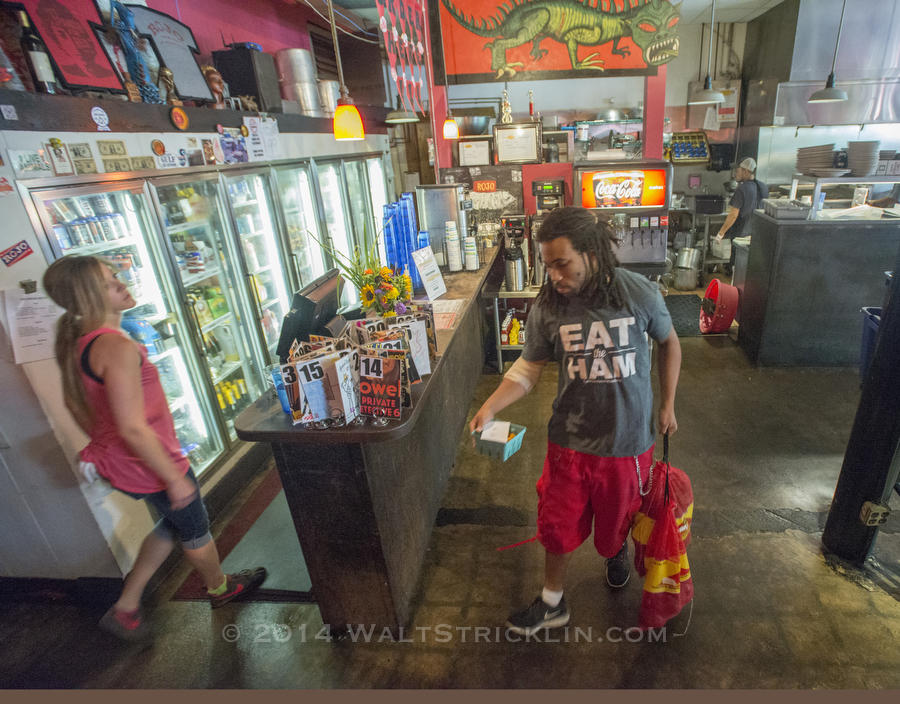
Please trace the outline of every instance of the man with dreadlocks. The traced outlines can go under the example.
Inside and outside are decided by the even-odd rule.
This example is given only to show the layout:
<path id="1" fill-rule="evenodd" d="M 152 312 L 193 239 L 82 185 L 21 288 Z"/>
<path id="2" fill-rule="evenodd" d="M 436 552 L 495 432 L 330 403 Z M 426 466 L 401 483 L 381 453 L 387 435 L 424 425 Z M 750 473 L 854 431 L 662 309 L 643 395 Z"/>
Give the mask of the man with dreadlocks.
<path id="1" fill-rule="evenodd" d="M 508 617 L 507 628 L 526 637 L 540 630 L 567 625 L 570 614 L 563 595 L 565 572 L 572 553 L 594 530 L 594 547 L 606 559 L 606 577 L 609 587 L 624 587 L 629 577 L 627 538 L 632 520 L 641 503 L 641 487 L 647 487 L 654 446 L 653 400 L 649 335 L 659 344 L 657 360 L 661 395 L 656 427 L 660 433 L 675 433 L 677 425 L 673 406 L 681 362 L 681 347 L 658 287 L 646 278 L 617 266 L 611 227 L 584 207 L 562 207 L 548 214 L 537 236 L 548 276 L 529 317 L 528 334 L 522 356 L 512 366 L 497 389 L 474 416 L 469 429 L 478 431 L 501 410 L 529 393 L 549 360 L 560 363 L 557 395 L 548 429 L 548 449 L 541 478 L 537 482 L 538 502 L 537 539 L 545 549 L 544 589 L 529 607 Z"/>

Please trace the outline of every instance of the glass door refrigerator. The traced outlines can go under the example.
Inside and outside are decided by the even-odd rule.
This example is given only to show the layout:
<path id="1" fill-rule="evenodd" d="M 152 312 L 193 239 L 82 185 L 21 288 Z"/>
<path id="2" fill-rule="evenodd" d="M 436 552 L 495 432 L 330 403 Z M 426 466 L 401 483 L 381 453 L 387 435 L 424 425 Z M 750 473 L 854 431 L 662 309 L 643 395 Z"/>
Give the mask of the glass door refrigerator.
<path id="1" fill-rule="evenodd" d="M 172 272 L 183 301 L 190 332 L 199 351 L 207 389 L 230 440 L 236 440 L 233 419 L 261 394 L 263 358 L 255 329 L 255 317 L 239 264 L 240 256 L 233 238 L 228 236 L 226 211 L 217 173 L 190 178 L 184 176 L 152 180 L 152 188 L 164 234 L 163 238 Z"/>
<path id="2" fill-rule="evenodd" d="M 167 254 L 161 246 L 144 181 L 124 181 L 29 191 L 44 230 L 52 259 L 71 254 L 97 256 L 114 267 L 119 278 L 128 284 L 138 305 L 123 315 L 122 328 L 147 348 L 149 358 L 157 367 L 173 418 L 178 439 L 195 472 L 199 474 L 219 458 L 225 447 L 214 409 L 207 394 L 196 394 L 195 389 L 202 388 L 203 370 L 193 350 L 190 337 L 190 322 L 179 303 L 180 293 L 171 280 Z"/>
<path id="3" fill-rule="evenodd" d="M 329 246 L 336 252 L 335 258 L 344 263 L 355 258 L 355 250 L 358 243 L 355 239 L 349 215 L 348 198 L 341 161 L 317 163 L 316 167 L 318 183 Z M 343 305 L 355 304 L 358 300 L 358 293 L 353 286 L 344 286 L 341 301 Z M 353 206 L 359 209 L 359 203 Z"/>
<path id="4" fill-rule="evenodd" d="M 278 362 L 276 351 L 282 322 L 290 307 L 289 278 L 279 242 L 270 194 L 264 174 L 259 172 L 246 172 L 235 175 L 222 175 L 243 265 L 243 274 L 253 302 L 257 332 L 264 351 L 266 365 Z"/>
<path id="5" fill-rule="evenodd" d="M 310 167 L 306 164 L 277 167 L 273 170 L 277 208 L 280 212 L 287 238 L 290 258 L 293 263 L 294 285 L 295 289 L 301 288 L 325 273 L 327 257 L 320 243 L 324 241 L 319 224 L 319 216 L 316 204 L 314 185 L 310 173 Z"/>

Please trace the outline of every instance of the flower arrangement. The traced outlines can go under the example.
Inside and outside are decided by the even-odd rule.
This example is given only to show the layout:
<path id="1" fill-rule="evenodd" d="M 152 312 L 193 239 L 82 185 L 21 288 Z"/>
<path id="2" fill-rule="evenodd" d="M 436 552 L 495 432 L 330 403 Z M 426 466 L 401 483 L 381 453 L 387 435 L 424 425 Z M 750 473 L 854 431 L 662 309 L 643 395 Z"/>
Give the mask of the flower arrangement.
<path id="1" fill-rule="evenodd" d="M 404 272 L 396 272 L 388 266 L 383 267 L 363 269 L 358 281 L 353 282 L 358 286 L 363 309 L 370 310 L 383 317 L 391 317 L 405 313 L 412 294 L 412 282 L 410 276 Z"/>
<path id="2" fill-rule="evenodd" d="M 330 247 L 322 245 L 331 254 L 336 266 L 341 270 L 343 277 L 354 285 L 358 291 L 363 309 L 383 317 L 391 317 L 404 314 L 413 292 L 412 280 L 408 273 L 397 271 L 387 266 L 381 266 L 378 259 L 377 250 L 374 246 L 363 253 L 356 247 L 352 259 L 343 255 Z"/>

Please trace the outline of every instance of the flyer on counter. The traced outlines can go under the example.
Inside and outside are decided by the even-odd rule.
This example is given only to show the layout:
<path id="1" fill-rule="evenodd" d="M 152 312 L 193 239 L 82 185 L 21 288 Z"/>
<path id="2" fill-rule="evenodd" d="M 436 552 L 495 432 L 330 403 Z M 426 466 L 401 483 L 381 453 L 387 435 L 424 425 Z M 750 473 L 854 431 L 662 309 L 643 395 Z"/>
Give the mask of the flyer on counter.
<path id="1" fill-rule="evenodd" d="M 401 364 L 399 360 L 392 358 L 384 358 L 377 356 L 361 355 L 360 360 L 360 406 L 362 415 L 372 417 L 383 417 L 395 419 L 400 419 L 402 414 L 401 375 Z"/>
<path id="2" fill-rule="evenodd" d="M 441 296 L 447 291 L 445 282 L 436 262 L 433 252 L 430 245 L 421 249 L 412 252 L 412 258 L 422 279 L 427 294 L 429 299 L 433 300 Z"/>

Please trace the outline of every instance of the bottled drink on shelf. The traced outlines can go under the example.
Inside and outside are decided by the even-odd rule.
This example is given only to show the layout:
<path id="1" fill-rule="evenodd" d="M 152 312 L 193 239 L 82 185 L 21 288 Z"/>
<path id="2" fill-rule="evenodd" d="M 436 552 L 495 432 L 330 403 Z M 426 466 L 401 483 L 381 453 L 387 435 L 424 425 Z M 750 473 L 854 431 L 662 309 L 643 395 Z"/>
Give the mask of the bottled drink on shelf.
<path id="1" fill-rule="evenodd" d="M 50 94 L 57 94 L 61 92 L 61 87 L 57 82 L 46 46 L 34 30 L 26 11 L 22 10 L 19 13 L 19 20 L 22 27 L 22 32 L 20 43 L 25 54 L 35 87 L 35 91 Z"/>

